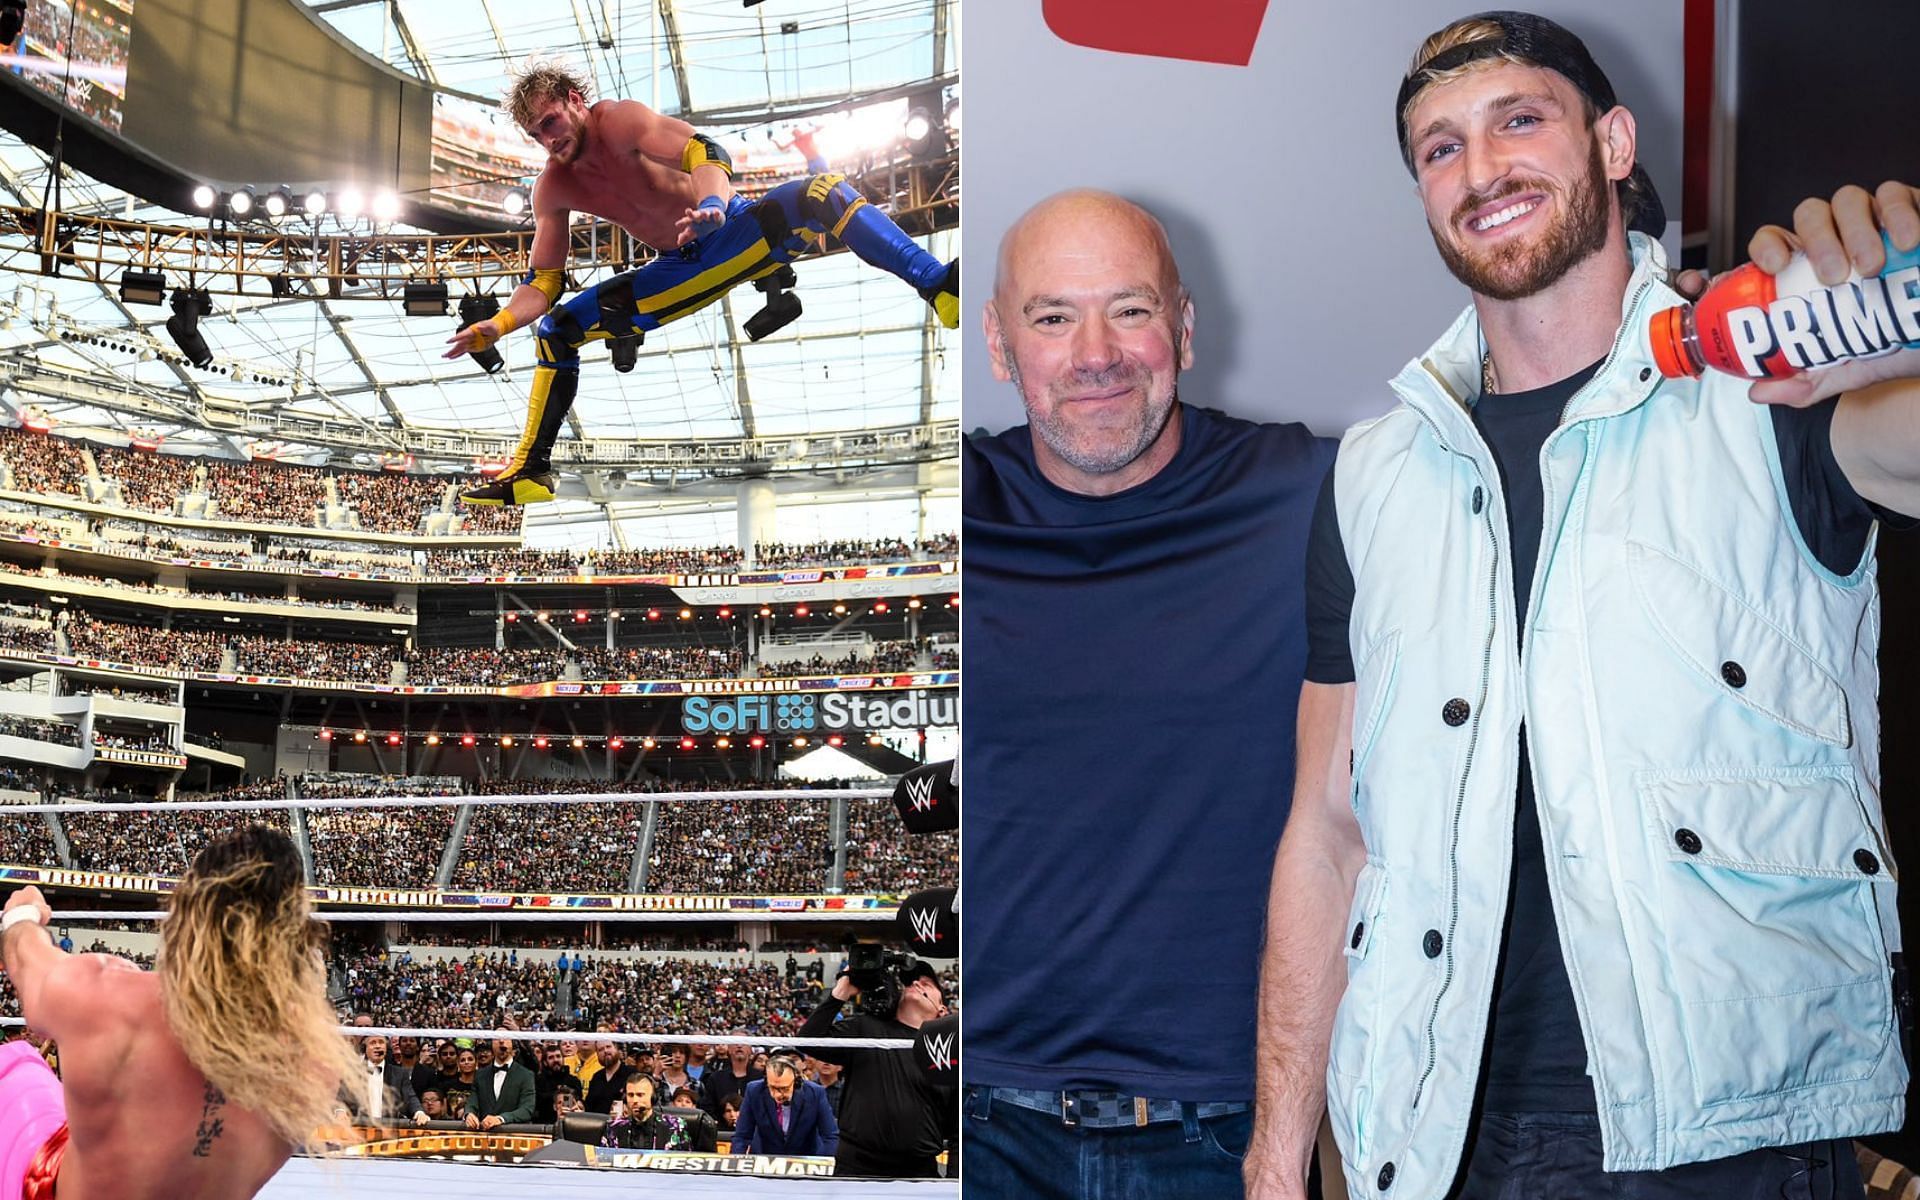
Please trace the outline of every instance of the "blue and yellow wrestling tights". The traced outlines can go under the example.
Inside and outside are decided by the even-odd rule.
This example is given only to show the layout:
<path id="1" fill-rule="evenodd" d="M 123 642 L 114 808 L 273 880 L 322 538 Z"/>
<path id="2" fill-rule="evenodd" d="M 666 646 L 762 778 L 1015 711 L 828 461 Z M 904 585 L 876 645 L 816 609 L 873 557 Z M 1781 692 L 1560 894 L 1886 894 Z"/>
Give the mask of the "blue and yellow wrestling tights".
<path id="1" fill-rule="evenodd" d="M 891 219 L 868 203 L 842 175 L 823 174 L 778 185 L 757 202 L 733 196 L 724 224 L 689 244 L 581 292 L 550 310 L 535 326 L 537 360 L 525 431 L 504 471 L 493 481 L 462 494 L 464 501 L 477 504 L 525 504 L 552 500 L 551 451 L 578 390 L 580 347 L 588 341 L 650 331 L 708 305 L 739 284 L 769 277 L 829 237 L 840 239 L 857 257 L 906 281 L 926 299 L 946 328 L 958 326 L 958 264 L 941 262 L 912 241 Z"/>

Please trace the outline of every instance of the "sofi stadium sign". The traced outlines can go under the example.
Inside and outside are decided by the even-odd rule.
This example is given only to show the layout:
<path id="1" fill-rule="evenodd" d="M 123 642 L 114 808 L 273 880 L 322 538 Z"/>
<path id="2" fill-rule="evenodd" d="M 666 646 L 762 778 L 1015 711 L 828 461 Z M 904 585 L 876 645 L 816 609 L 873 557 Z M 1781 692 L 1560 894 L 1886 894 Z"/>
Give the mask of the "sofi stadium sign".
<path id="1" fill-rule="evenodd" d="M 690 734 L 773 733 L 806 733 L 957 725 L 957 689 L 917 690 L 871 694 L 841 692 L 738 696 L 693 696 L 683 701 L 681 711 L 683 731 Z"/>

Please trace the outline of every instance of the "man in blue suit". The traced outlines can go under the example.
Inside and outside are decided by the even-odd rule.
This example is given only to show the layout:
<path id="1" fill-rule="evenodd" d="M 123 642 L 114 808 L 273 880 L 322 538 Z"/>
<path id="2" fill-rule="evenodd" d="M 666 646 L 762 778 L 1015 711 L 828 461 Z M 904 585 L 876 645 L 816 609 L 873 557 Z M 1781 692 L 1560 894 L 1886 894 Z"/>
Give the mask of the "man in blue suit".
<path id="1" fill-rule="evenodd" d="M 769 1061 L 765 1078 L 748 1084 L 731 1145 L 731 1154 L 774 1154 L 834 1156 L 840 1135 L 833 1109 L 822 1086 L 800 1079 L 796 1064 L 786 1057 L 775 1057 Z"/>

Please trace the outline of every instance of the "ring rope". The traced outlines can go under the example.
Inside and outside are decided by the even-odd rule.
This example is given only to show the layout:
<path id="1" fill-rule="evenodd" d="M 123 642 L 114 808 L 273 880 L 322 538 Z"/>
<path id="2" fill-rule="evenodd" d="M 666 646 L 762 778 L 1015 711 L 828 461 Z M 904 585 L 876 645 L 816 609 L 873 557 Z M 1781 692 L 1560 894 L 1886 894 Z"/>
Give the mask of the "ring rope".
<path id="1" fill-rule="evenodd" d="M 723 909 L 696 911 L 645 911 L 578 908 L 515 909 L 499 911 L 484 908 L 460 911 L 396 909 L 390 912 L 356 910 L 337 912 L 315 911 L 314 918 L 332 922 L 406 922 L 410 923 L 498 921 L 513 922 L 588 920 L 598 922 L 701 921 L 775 920 L 824 921 L 897 920 L 896 910 L 846 910 L 785 912 L 761 909 Z M 166 920 L 170 912 L 163 909 L 132 910 L 52 910 L 50 921 L 65 922 Z"/>
<path id="2" fill-rule="evenodd" d="M 479 1036 L 484 1040 L 613 1042 L 617 1044 L 654 1043 L 766 1046 L 789 1048 L 831 1045 L 835 1047 L 897 1050 L 913 1048 L 914 1040 L 901 1038 L 811 1037 L 735 1035 L 667 1034 L 537 1030 L 472 1030 L 342 1025 L 336 1028 L 343 1034 L 356 1037 L 377 1036 L 393 1037 L 450 1038 Z M 0 1017 L 0 1026 L 24 1026 L 27 1022 L 22 1017 Z"/>
<path id="3" fill-rule="evenodd" d="M 621 793 L 428 796 L 409 795 L 299 799 L 281 798 L 258 800 L 209 800 L 158 802 L 150 805 L 79 802 L 0 805 L 0 813 L 76 813 L 229 810 L 262 811 L 289 809 L 329 809 L 519 805 L 541 804 L 670 803 L 713 800 L 734 801 L 780 799 L 888 799 L 892 793 L 883 789 L 769 789 L 725 791 Z"/>

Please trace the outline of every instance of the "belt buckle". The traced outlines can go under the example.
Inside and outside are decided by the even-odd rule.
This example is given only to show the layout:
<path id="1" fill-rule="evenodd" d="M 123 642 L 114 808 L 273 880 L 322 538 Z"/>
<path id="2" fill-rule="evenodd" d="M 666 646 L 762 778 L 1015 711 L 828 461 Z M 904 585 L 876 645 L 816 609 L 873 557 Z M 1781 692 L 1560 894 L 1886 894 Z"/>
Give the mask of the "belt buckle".
<path id="1" fill-rule="evenodd" d="M 1061 1098 L 1061 1114 L 1064 1128 L 1078 1128 L 1081 1123 L 1080 1104 L 1072 1092 L 1063 1090 L 1060 1094 Z"/>

